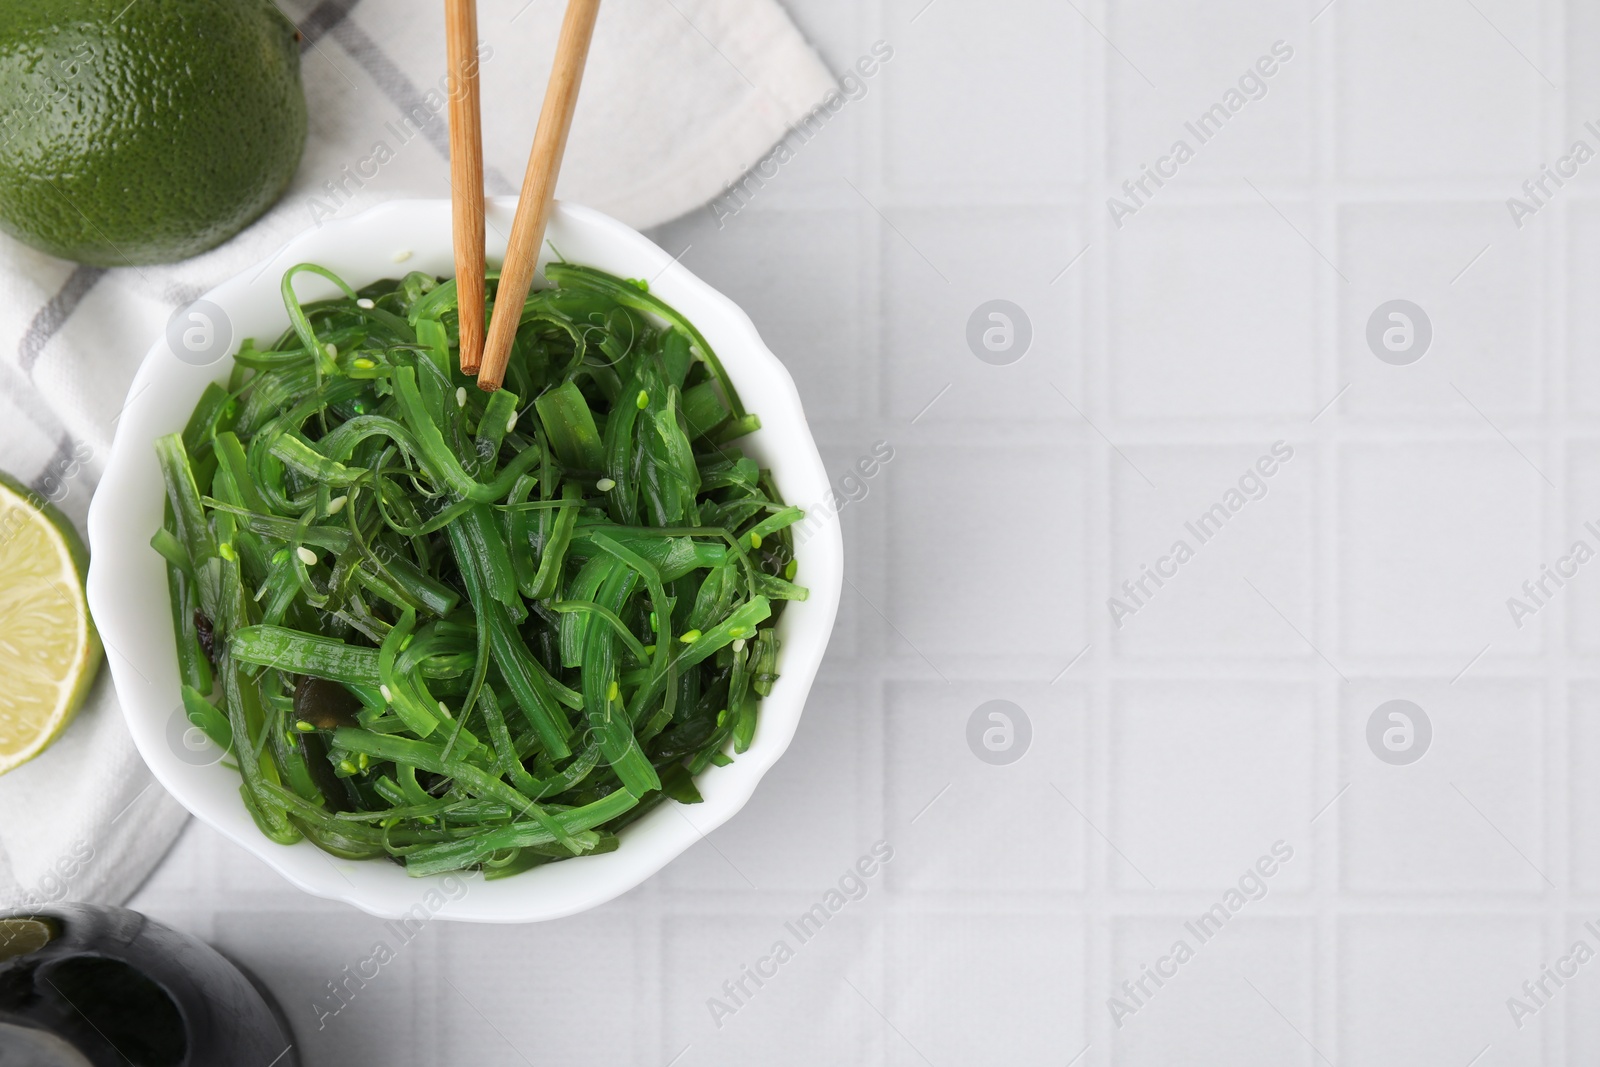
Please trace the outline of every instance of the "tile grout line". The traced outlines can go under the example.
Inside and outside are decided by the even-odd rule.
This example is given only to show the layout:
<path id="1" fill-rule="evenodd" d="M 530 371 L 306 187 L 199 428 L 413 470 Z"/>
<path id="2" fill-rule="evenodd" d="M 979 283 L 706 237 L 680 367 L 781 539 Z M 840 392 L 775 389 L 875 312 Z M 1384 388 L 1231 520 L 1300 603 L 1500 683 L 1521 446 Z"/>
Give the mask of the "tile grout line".
<path id="1" fill-rule="evenodd" d="M 1062 283 L 1078 286 L 1085 321 L 1080 328 L 1079 394 L 1086 408 L 1100 417 L 1112 411 L 1115 390 L 1111 363 L 1108 280 L 1116 252 L 1109 239 L 1109 219 L 1102 207 L 1113 184 L 1110 133 L 1112 59 L 1106 48 L 1085 43 L 1085 98 L 1091 101 L 1083 132 L 1083 166 L 1087 194 L 1080 208 L 1081 237 L 1093 250 Z M 1107 614 L 1097 609 L 1109 594 L 1113 564 L 1112 537 L 1115 459 L 1107 442 L 1090 437 L 1087 451 L 1093 464 L 1086 482 L 1089 515 L 1085 529 L 1085 638 L 1092 646 L 1081 668 L 1088 673 L 1078 681 L 1087 688 L 1086 722 L 1083 733 L 1087 750 L 1085 803 L 1096 824 L 1113 824 L 1114 684 L 1102 664 L 1115 657 Z M 1117 923 L 1090 922 L 1084 936 L 1085 1042 L 1109 1057 L 1113 1039 L 1109 1017 L 1096 1003 L 1097 995 L 1115 986 Z M 1115 858 L 1107 844 L 1085 831 L 1079 853 L 1085 863 L 1086 907 L 1091 915 L 1106 915 L 1117 892 L 1114 884 Z M 1111 32 L 1116 32 L 1111 0 L 1091 0 L 1089 8 Z"/>
<path id="2" fill-rule="evenodd" d="M 1569 253 L 1570 207 L 1565 199 L 1555 205 L 1553 226 L 1518 235 L 1539 241 L 1540 271 L 1552 274 L 1540 287 L 1540 309 L 1536 336 L 1543 353 L 1538 409 L 1543 413 L 1544 440 L 1549 441 L 1552 424 L 1560 428 L 1553 448 L 1546 446 L 1541 457 L 1558 488 L 1550 494 L 1541 493 L 1540 548 L 1550 542 L 1549 530 L 1561 527 L 1572 511 L 1570 469 L 1567 314 L 1571 286 Z M 1554 908 L 1548 907 L 1540 931 L 1542 958 L 1548 958 L 1555 946 L 1564 945 L 1571 905 L 1571 855 L 1569 851 L 1571 803 L 1567 746 L 1574 689 L 1564 669 L 1549 672 L 1541 688 L 1541 765 L 1540 860 L 1555 873 Z M 1553 2 L 1539 4 L 1543 46 L 1555 32 L 1554 71 L 1563 86 L 1570 82 L 1565 43 L 1566 4 Z M 1541 94 L 1541 159 L 1560 143 L 1569 120 L 1567 93 Z M 1563 669 L 1571 652 L 1568 610 L 1556 611 L 1548 628 L 1541 628 L 1542 657 L 1551 667 L 1559 657 Z M 1567 1062 L 1568 1026 L 1545 1027 L 1543 1055 L 1552 1062 Z M 1540 64 L 1551 65 L 1540 47 Z"/>
<path id="3" fill-rule="evenodd" d="M 1340 844 L 1344 824 L 1336 803 L 1331 805 L 1321 829 L 1311 825 L 1313 971 L 1317 982 L 1311 998 L 1310 1041 L 1340 1061 L 1339 930 L 1336 910 L 1329 906 L 1337 897 L 1341 866 Z M 1340 471 L 1341 410 L 1335 402 L 1329 411 L 1317 413 L 1310 428 L 1316 451 L 1311 495 L 1314 516 L 1310 533 L 1316 609 L 1312 629 L 1340 662 L 1347 660 L 1339 624 L 1338 538 L 1336 533 Z M 1343 260 L 1339 208 L 1335 195 L 1339 143 L 1337 137 L 1338 31 L 1344 12 L 1324 7 L 1303 31 L 1313 66 L 1313 94 L 1316 130 L 1313 169 L 1313 201 L 1319 238 L 1337 261 Z M 1340 381 L 1346 377 L 1339 340 L 1341 301 L 1349 298 L 1336 279 L 1323 272 L 1317 276 L 1313 305 L 1319 320 L 1314 351 L 1318 371 L 1311 378 L 1320 382 L 1326 395 L 1344 396 Z M 1314 761 L 1324 787 L 1339 784 L 1342 750 L 1340 733 L 1345 691 L 1338 678 L 1324 676 L 1315 683 L 1315 704 L 1323 727 L 1313 735 Z"/>

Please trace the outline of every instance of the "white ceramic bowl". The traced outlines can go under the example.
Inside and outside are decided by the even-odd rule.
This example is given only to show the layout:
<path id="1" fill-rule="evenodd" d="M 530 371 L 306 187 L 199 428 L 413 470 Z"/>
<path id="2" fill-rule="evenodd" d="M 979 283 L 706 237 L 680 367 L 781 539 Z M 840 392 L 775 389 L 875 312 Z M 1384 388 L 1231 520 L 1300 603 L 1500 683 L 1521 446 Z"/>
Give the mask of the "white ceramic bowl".
<path id="1" fill-rule="evenodd" d="M 642 882 L 740 809 L 792 739 L 834 623 L 843 577 L 843 542 L 831 508 L 798 547 L 799 580 L 811 589 L 809 600 L 790 604 L 780 619 L 781 677 L 761 704 L 758 728 L 751 748 L 726 767 L 708 769 L 698 781 L 705 803 L 687 807 L 668 801 L 623 832 L 617 852 L 571 859 L 491 883 L 476 875 L 410 879 L 399 865 L 380 860 L 340 861 L 304 841 L 292 846 L 275 845 L 257 830 L 239 798 L 239 777 L 183 718 L 163 563 L 147 542 L 162 521 L 163 487 L 152 443 L 160 435 L 181 430 L 206 383 L 225 378 L 241 339 L 272 340 L 288 326 L 278 287 L 285 268 L 302 261 L 322 264 L 356 287 L 412 270 L 453 276 L 450 203 L 425 200 L 390 202 L 348 220 L 328 223 L 293 240 L 271 259 L 212 290 L 202 298 L 221 310 L 231 337 L 225 356 L 204 367 L 179 358 L 165 336 L 152 347 L 136 375 L 88 521 L 91 553 L 88 593 L 131 735 L 159 782 L 192 813 L 268 863 L 299 888 L 390 919 L 409 914 L 482 922 L 527 922 L 566 916 L 607 902 Z M 749 410 L 759 414 L 764 427 L 742 445 L 772 471 L 783 498 L 808 509 L 829 499 L 829 483 L 790 374 L 763 343 L 749 317 L 639 233 L 593 210 L 560 204 L 546 240 L 570 260 L 622 276 L 652 279 L 652 290 L 695 322 L 724 363 Z M 500 260 L 516 202 L 506 199 L 489 205 L 489 259 Z M 303 300 L 335 295 L 324 280 L 301 274 L 295 285 Z"/>

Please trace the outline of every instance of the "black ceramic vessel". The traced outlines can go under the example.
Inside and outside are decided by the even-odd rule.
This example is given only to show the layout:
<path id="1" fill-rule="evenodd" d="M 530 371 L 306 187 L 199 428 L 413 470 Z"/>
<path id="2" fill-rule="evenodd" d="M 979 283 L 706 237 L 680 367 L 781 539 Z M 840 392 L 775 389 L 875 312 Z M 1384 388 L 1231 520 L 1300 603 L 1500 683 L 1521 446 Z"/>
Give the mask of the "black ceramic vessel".
<path id="1" fill-rule="evenodd" d="M 0 1067 L 297 1067 L 298 1059 L 287 1027 L 273 1005 L 242 971 L 206 944 L 131 910 L 65 903 L 33 911 L 0 914 Z"/>

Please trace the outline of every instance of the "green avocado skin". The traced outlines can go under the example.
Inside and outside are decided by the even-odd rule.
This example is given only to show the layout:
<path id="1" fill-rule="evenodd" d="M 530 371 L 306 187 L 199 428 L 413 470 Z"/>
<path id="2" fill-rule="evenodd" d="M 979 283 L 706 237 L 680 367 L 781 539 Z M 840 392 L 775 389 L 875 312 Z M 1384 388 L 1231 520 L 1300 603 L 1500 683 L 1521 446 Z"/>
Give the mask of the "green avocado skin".
<path id="1" fill-rule="evenodd" d="M 294 175 L 304 148 L 307 120 L 296 28 L 267 0 L 6 0 L 0 4 L 0 228 L 22 242 L 68 260 L 109 267 L 171 262 L 197 254 L 224 242 L 262 214 L 278 199 Z"/>

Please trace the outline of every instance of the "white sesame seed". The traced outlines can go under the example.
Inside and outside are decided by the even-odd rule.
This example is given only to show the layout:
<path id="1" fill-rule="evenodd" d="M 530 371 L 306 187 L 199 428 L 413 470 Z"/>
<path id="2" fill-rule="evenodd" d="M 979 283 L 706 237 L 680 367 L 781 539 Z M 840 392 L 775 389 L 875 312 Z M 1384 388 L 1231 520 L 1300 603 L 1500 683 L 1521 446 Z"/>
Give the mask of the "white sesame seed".
<path id="1" fill-rule="evenodd" d="M 742 652 L 746 645 L 746 639 L 740 638 L 733 642 L 732 647 L 735 654 Z"/>
<path id="2" fill-rule="evenodd" d="M 450 712 L 444 701 L 438 701 L 438 707 L 441 713 L 445 715 L 447 718 L 450 717 Z"/>
<path id="3" fill-rule="evenodd" d="M 413 254 L 411 250 L 407 249 L 401 249 L 392 254 L 391 260 L 396 263 L 400 263 L 410 259 Z"/>
<path id="4" fill-rule="evenodd" d="M 301 562 L 308 566 L 315 565 L 318 560 L 317 554 L 310 549 L 304 546 L 299 546 L 296 551 L 297 555 Z"/>
<path id="5" fill-rule="evenodd" d="M 338 354 L 337 346 L 331 343 L 328 343 L 323 346 L 329 358 L 337 358 Z"/>
<path id="6" fill-rule="evenodd" d="M 600 492 L 608 492 L 616 487 L 617 482 L 607 477 L 597 480 L 596 487 Z"/>
<path id="7" fill-rule="evenodd" d="M 463 387 L 459 387 L 456 391 L 455 397 L 458 407 L 463 408 L 467 405 L 467 390 Z"/>
<path id="8" fill-rule="evenodd" d="M 517 424 L 519 417 L 519 413 L 513 413 L 509 418 L 506 425 L 506 433 L 511 433 Z"/>
<path id="9" fill-rule="evenodd" d="M 348 495 L 342 495 L 330 500 L 327 509 L 327 514 L 330 516 L 337 514 L 345 506 L 348 501 Z"/>
<path id="10" fill-rule="evenodd" d="M 392 695 L 391 691 L 387 685 L 380 685 L 380 693 L 383 699 L 387 702 L 392 701 Z"/>
<path id="11" fill-rule="evenodd" d="M 368 298 L 358 298 L 356 302 L 358 307 L 364 309 L 371 309 L 375 307 L 374 301 Z"/>

